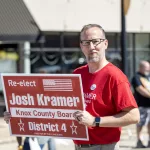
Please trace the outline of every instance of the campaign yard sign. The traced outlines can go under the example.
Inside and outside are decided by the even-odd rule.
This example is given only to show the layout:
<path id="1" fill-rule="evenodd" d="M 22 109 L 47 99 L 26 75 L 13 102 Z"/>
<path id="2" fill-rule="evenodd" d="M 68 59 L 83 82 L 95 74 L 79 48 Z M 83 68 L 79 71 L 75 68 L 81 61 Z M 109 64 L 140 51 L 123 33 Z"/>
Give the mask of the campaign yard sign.
<path id="1" fill-rule="evenodd" d="M 79 110 L 84 110 L 84 102 L 83 93 L 82 89 L 81 76 L 77 74 L 32 74 L 28 75 L 22 74 L 2 74 L 1 76 L 3 85 L 3 89 L 5 98 L 5 102 L 7 109 L 11 114 L 12 118 L 11 117 L 9 125 L 10 127 L 10 131 L 11 135 L 20 136 L 50 136 L 60 138 L 66 138 L 84 140 L 88 140 L 88 133 L 87 127 L 78 123 L 73 117 L 73 113 Z"/>

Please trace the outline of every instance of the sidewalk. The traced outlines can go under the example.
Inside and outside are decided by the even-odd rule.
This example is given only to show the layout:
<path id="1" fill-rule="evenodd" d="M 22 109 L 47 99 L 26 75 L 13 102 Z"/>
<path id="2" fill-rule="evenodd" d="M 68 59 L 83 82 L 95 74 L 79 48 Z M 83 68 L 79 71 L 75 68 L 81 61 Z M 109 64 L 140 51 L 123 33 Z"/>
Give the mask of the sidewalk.
<path id="1" fill-rule="evenodd" d="M 7 125 L 1 116 L 0 121 L 0 144 L 14 142 L 16 142 L 16 137 L 12 136 L 10 136 L 9 129 L 8 123 Z"/>
<path id="2" fill-rule="evenodd" d="M 150 148 L 138 149 L 135 148 L 137 140 L 136 133 L 136 125 L 131 125 L 129 126 L 123 127 L 121 137 L 120 144 L 121 150 L 142 150 L 147 149 L 145 150 L 150 150 Z M 148 141 L 148 136 L 146 128 L 144 128 L 142 132 L 143 133 L 142 137 L 142 141 L 144 145 L 147 145 Z"/>
<path id="3" fill-rule="evenodd" d="M 135 125 L 129 125 L 131 126 L 124 127 L 122 131 L 121 137 L 120 144 L 121 149 L 119 150 L 133 150 L 131 149 L 137 150 L 134 148 L 136 144 L 136 130 Z M 12 143 L 16 143 L 16 137 L 14 136 L 10 136 L 9 129 L 9 127 L 5 122 L 1 116 L 0 121 L 0 144 Z M 64 150 L 62 149 L 67 150 L 69 147 L 69 150 L 74 150 L 74 146 L 72 141 L 71 140 L 65 141 L 67 142 L 62 143 L 62 141 L 58 139 L 57 141 L 56 139 L 57 144 L 56 145 L 56 149 L 59 150 Z M 148 137 L 147 132 L 145 128 L 144 127 L 143 134 L 144 132 L 143 137 L 143 141 L 146 146 L 148 139 Z M 139 150 L 145 150 L 143 149 L 136 149 Z M 150 148 L 145 149 L 148 150 L 150 150 Z"/>

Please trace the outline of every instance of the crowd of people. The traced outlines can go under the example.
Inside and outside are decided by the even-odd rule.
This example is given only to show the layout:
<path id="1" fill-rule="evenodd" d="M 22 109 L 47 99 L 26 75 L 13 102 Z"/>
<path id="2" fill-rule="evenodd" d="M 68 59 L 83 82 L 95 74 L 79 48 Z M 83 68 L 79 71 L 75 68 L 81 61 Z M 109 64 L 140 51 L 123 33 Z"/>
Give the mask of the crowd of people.
<path id="1" fill-rule="evenodd" d="M 130 83 L 125 74 L 121 70 L 111 63 L 106 59 L 106 52 L 109 43 L 106 37 L 104 29 L 100 25 L 96 24 L 88 24 L 83 27 L 80 33 L 80 46 L 82 51 L 85 56 L 87 64 L 74 70 L 73 74 L 81 74 L 83 90 L 84 94 L 94 94 L 95 98 L 87 97 L 84 98 L 86 106 L 85 111 L 78 111 L 74 113 L 75 120 L 80 124 L 84 125 L 88 127 L 89 141 L 74 140 L 76 150 L 119 150 L 119 143 L 121 132 L 121 127 L 123 127 L 132 124 L 137 124 L 137 135 L 138 139 L 137 143 L 137 147 L 145 147 L 140 139 L 141 132 L 143 125 L 148 125 L 148 130 L 150 125 L 148 124 L 150 120 L 149 110 L 150 104 L 150 66 L 149 62 L 145 61 L 141 61 L 139 67 L 139 71 L 132 80 L 132 84 L 134 88 L 135 92 L 135 98 L 133 95 L 131 90 Z M 4 112 L 4 119 L 7 123 L 11 116 L 10 112 Z M 148 146 L 150 146 L 150 142 L 148 142 Z"/>

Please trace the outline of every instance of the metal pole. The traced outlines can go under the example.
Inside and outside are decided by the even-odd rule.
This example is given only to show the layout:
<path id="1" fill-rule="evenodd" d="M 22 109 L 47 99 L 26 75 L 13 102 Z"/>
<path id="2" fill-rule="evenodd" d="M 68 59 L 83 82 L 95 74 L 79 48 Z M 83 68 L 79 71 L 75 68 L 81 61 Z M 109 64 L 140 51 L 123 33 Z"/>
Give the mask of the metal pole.
<path id="1" fill-rule="evenodd" d="M 133 74 L 137 73 L 136 72 L 136 50 L 135 43 L 136 45 L 135 38 L 135 33 L 133 33 Z"/>
<path id="2" fill-rule="evenodd" d="M 30 46 L 30 42 L 25 42 L 24 45 L 24 73 L 28 73 L 27 74 L 31 73 L 31 69 L 30 58 L 30 48 L 31 50 Z"/>
<path id="3" fill-rule="evenodd" d="M 128 74 L 128 67 L 127 69 L 128 64 L 127 57 L 126 42 L 126 22 L 125 18 L 124 5 L 124 0 L 121 0 L 121 48 L 122 62 L 122 70 L 127 76 Z"/>

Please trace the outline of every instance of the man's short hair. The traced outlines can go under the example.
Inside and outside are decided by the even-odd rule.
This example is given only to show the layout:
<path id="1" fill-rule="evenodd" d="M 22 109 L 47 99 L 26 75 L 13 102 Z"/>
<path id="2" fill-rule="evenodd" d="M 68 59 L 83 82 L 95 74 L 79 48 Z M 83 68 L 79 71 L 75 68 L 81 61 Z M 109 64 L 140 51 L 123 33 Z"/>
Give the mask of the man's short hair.
<path id="1" fill-rule="evenodd" d="M 99 25 L 97 24 L 86 24 L 88 25 L 84 25 L 80 32 L 80 37 L 81 39 L 81 34 L 88 29 L 94 27 L 96 27 L 99 28 L 102 32 L 105 39 L 106 37 L 104 29 Z"/>
<path id="2" fill-rule="evenodd" d="M 144 65 L 149 65 L 149 62 L 144 60 L 141 60 L 139 64 L 139 68 L 144 68 L 146 66 Z"/>

